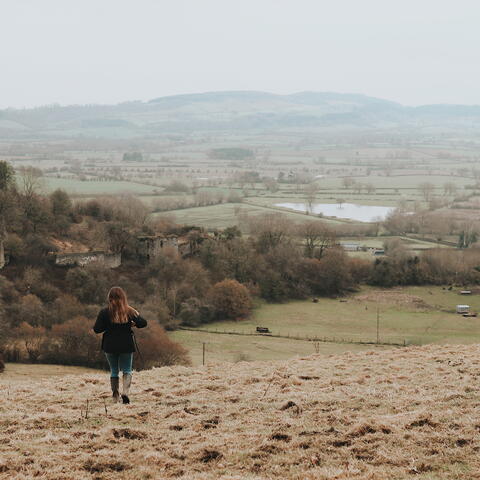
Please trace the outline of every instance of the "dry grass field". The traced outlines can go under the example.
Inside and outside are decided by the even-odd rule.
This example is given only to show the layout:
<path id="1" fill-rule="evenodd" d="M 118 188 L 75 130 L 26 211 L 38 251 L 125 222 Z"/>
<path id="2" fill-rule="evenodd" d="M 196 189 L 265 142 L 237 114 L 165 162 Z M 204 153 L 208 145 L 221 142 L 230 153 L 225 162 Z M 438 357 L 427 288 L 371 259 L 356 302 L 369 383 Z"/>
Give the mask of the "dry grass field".
<path id="1" fill-rule="evenodd" d="M 34 381 L 11 382 L 2 379 L 2 395 L 0 399 L 0 478 L 21 480 L 142 479 L 254 480 L 267 479 L 309 480 L 346 479 L 480 479 L 479 434 L 480 387 L 479 382 L 480 346 L 431 346 L 404 349 L 350 353 L 332 356 L 317 355 L 285 361 L 256 363 L 210 364 L 205 367 L 152 369 L 135 375 L 131 405 L 110 405 L 106 374 L 88 373 Z"/>
<path id="2" fill-rule="evenodd" d="M 46 379 L 54 377 L 77 374 L 96 373 L 98 370 L 83 367 L 43 364 L 36 364 L 6 363 L 6 369 L 0 376 L 0 380 L 2 383 L 2 389 L 5 382 L 20 381 L 27 381 L 33 377 L 35 380 L 42 379 Z"/>

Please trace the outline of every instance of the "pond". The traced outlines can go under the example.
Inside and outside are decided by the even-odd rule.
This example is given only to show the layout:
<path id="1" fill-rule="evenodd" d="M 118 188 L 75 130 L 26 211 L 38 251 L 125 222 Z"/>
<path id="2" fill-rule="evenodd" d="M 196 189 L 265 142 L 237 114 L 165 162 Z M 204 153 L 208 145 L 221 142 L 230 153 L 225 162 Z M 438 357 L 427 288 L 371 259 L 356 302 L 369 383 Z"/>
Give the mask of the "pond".
<path id="1" fill-rule="evenodd" d="M 328 217 L 336 217 L 344 219 L 350 219 L 365 222 L 372 222 L 379 219 L 383 220 L 390 212 L 394 210 L 394 207 L 366 205 L 362 205 L 349 203 L 342 203 L 341 205 L 337 203 L 316 203 L 312 205 L 312 214 L 322 214 Z M 288 202 L 275 204 L 275 206 L 281 207 L 303 212 L 309 211 L 307 204 L 303 203 L 290 203 Z"/>

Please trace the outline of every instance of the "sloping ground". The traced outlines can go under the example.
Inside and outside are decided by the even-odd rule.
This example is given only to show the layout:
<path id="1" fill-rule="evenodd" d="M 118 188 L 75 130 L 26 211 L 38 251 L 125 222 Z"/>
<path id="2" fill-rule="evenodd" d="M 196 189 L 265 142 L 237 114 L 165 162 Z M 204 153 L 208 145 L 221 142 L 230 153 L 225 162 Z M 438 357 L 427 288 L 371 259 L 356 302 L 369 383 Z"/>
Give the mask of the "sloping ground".
<path id="1" fill-rule="evenodd" d="M 376 302 L 376 303 L 390 306 L 392 305 L 421 310 L 429 310 L 434 308 L 429 305 L 420 297 L 403 293 L 394 289 L 392 290 L 379 290 L 362 295 L 357 295 L 354 299 L 359 302 Z"/>
<path id="2" fill-rule="evenodd" d="M 479 437 L 480 423 L 479 369 L 480 346 L 433 346 L 325 357 L 320 355 L 285 362 L 224 364 L 198 368 L 162 368 L 135 375 L 131 406 L 104 404 L 108 378 L 100 374 L 84 374 L 35 382 L 3 382 L 0 403 L 0 479 L 159 479 L 170 478 L 193 479 L 277 479 L 315 480 L 328 479 L 480 479 Z"/>

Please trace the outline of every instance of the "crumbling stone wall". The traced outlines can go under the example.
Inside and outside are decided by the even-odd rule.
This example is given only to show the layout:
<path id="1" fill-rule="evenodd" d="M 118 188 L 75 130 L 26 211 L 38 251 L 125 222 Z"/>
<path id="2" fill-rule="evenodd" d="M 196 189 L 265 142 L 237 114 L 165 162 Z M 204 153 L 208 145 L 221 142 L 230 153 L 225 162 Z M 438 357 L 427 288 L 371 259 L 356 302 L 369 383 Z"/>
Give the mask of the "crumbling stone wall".
<path id="1" fill-rule="evenodd" d="M 85 266 L 93 263 L 97 263 L 105 266 L 109 268 L 115 268 L 121 265 L 121 253 L 92 252 L 86 252 L 84 253 L 65 253 L 55 254 L 55 265 L 62 266 Z"/>
<path id="2" fill-rule="evenodd" d="M 169 250 L 178 253 L 178 240 L 176 236 L 170 236 L 166 237 L 162 236 L 141 236 L 137 238 L 137 257 L 149 260 L 156 258 L 162 253 Z"/>

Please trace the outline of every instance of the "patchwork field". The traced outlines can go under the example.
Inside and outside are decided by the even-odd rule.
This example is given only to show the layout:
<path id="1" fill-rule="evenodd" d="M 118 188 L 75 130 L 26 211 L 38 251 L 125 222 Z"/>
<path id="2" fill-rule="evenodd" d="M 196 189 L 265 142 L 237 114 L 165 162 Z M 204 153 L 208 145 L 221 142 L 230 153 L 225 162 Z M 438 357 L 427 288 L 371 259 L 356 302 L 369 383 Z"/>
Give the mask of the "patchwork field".
<path id="1" fill-rule="evenodd" d="M 162 368 L 135 374 L 130 405 L 110 404 L 108 374 L 86 374 L 12 383 L 0 399 L 0 479 L 15 480 L 38 478 L 49 480 L 123 479 L 127 480 L 168 478 L 204 480 L 352 480 L 418 479 L 453 480 L 476 479 L 480 470 L 478 430 L 480 347 L 476 346 L 432 346 L 346 354 L 333 356 L 315 355 L 288 361 L 210 365 L 196 368 Z"/>

